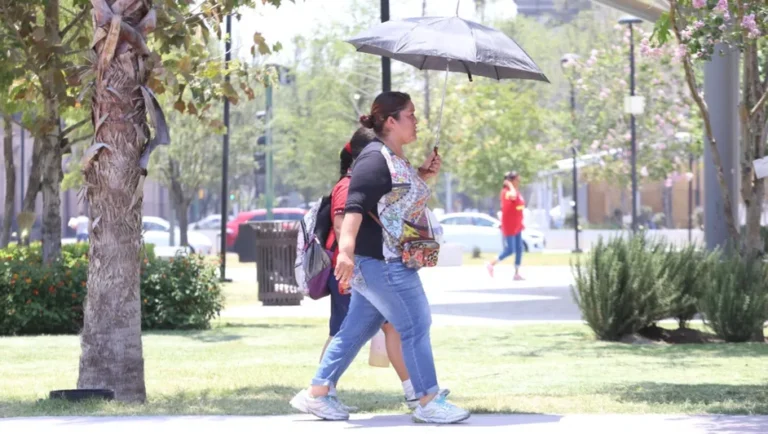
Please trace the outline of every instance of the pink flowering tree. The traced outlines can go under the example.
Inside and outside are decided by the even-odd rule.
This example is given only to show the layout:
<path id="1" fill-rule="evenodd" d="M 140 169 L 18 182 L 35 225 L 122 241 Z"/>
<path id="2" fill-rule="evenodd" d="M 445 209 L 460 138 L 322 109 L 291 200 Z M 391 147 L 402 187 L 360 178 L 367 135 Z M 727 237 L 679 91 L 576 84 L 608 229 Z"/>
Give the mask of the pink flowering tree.
<path id="1" fill-rule="evenodd" d="M 590 180 L 602 180 L 626 187 L 631 183 L 631 152 L 630 117 L 624 110 L 624 99 L 630 94 L 629 41 L 629 32 L 625 27 L 617 26 L 613 29 L 612 43 L 600 44 L 604 48 L 594 49 L 587 55 L 564 64 L 567 77 L 574 86 L 577 104 L 574 119 L 570 121 L 571 135 L 582 156 L 603 153 L 600 163 L 583 170 L 583 175 Z M 644 113 L 636 116 L 638 182 L 664 180 L 670 184 L 673 179 L 686 176 L 688 154 L 700 155 L 700 148 L 697 144 L 679 140 L 681 133 L 690 133 L 700 130 L 698 117 L 692 111 L 692 102 L 685 84 L 685 78 L 678 65 L 680 61 L 673 49 L 651 47 L 647 42 L 648 33 L 640 27 L 635 29 L 636 42 L 642 41 L 636 54 L 636 69 L 635 73 L 636 95 L 644 97 L 645 105 Z"/>
<path id="2" fill-rule="evenodd" d="M 764 250 L 760 235 L 760 221 L 765 193 L 764 179 L 755 179 L 752 161 L 765 156 L 768 137 L 768 113 L 766 104 L 768 90 L 768 2 L 760 0 L 669 0 L 669 11 L 658 20 L 652 40 L 655 47 L 673 48 L 681 59 L 688 89 L 698 107 L 713 156 L 724 201 L 725 215 L 730 236 L 735 241 L 739 241 L 744 253 L 755 254 Z M 735 205 L 727 187 L 720 156 L 712 129 L 709 109 L 704 99 L 697 72 L 697 63 L 719 55 L 715 47 L 720 43 L 725 44 L 727 50 L 739 50 L 741 54 L 742 89 L 739 107 L 741 141 L 740 145 L 741 153 L 741 194 L 746 206 L 746 233 L 741 237 L 732 211 Z"/>

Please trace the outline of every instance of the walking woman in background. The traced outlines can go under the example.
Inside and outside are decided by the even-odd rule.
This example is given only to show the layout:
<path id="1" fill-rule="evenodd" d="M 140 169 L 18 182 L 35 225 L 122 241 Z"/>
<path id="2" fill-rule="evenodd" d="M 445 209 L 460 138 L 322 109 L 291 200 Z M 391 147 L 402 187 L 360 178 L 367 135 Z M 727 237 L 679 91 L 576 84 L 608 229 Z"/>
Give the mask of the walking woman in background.
<path id="1" fill-rule="evenodd" d="M 524 228 L 523 219 L 523 213 L 525 206 L 525 202 L 520 191 L 520 177 L 517 172 L 511 171 L 505 175 L 503 186 L 500 194 L 501 222 L 501 227 L 504 248 L 497 259 L 493 260 L 486 265 L 487 270 L 492 278 L 494 274 L 494 267 L 497 263 L 514 254 L 515 256 L 515 280 L 524 280 L 519 272 L 522 260 L 523 248 L 522 232 Z"/>
<path id="2" fill-rule="evenodd" d="M 421 167 L 415 169 L 405 157 L 404 146 L 416 140 L 417 124 L 414 106 L 408 94 L 397 92 L 385 92 L 376 97 L 369 115 L 361 116 L 361 124 L 376 131 L 377 140 L 365 147 L 354 164 L 340 237 L 335 274 L 341 287 L 352 286 L 352 297 L 348 314 L 340 330 L 330 342 L 311 384 L 306 401 L 308 412 L 325 420 L 347 420 L 350 414 L 336 400 L 329 396 L 330 387 L 336 383 L 365 343 L 373 337 L 387 319 L 401 335 L 403 355 L 418 403 L 413 413 L 413 421 L 431 423 L 456 423 L 471 416 L 468 412 L 448 402 L 438 385 L 430 338 L 431 310 L 414 263 L 403 261 L 403 241 L 424 227 L 429 227 L 426 205 L 432 193 L 425 181 L 438 175 L 441 163 L 440 158 L 434 151 Z M 417 254 L 416 262 L 424 259 Z"/>

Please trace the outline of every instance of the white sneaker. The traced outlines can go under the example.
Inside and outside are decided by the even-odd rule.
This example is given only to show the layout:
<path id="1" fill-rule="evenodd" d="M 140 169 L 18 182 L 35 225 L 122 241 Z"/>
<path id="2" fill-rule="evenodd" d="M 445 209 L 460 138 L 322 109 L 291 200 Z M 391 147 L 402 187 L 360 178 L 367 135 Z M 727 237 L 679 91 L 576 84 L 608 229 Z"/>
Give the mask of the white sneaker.
<path id="1" fill-rule="evenodd" d="M 415 410 L 417 406 L 418 407 L 420 399 L 416 398 L 408 399 L 408 397 L 405 398 L 405 403 L 409 410 Z M 450 394 L 450 390 L 448 389 L 440 389 L 437 395 L 439 396 L 446 397 Z"/>
<path id="2" fill-rule="evenodd" d="M 443 424 L 449 424 L 461 422 L 469 418 L 471 414 L 467 411 L 448 402 L 444 396 L 438 395 L 425 406 L 418 405 L 412 415 L 414 422 L 420 423 Z"/>
<path id="3" fill-rule="evenodd" d="M 340 401 L 337 396 L 333 395 L 327 395 L 330 396 L 328 397 L 337 401 L 341 409 L 347 412 L 348 413 L 353 413 L 357 412 L 360 408 L 353 406 L 349 406 Z"/>
<path id="4" fill-rule="evenodd" d="M 349 420 L 349 412 L 344 409 L 339 401 L 334 397 L 330 396 L 314 397 L 308 396 L 305 402 L 306 406 L 307 412 L 323 420 L 336 421 Z"/>
<path id="5" fill-rule="evenodd" d="M 303 389 L 297 393 L 289 402 L 292 407 L 300 412 L 305 413 L 309 413 L 306 401 L 310 399 L 309 394 L 307 389 Z"/>

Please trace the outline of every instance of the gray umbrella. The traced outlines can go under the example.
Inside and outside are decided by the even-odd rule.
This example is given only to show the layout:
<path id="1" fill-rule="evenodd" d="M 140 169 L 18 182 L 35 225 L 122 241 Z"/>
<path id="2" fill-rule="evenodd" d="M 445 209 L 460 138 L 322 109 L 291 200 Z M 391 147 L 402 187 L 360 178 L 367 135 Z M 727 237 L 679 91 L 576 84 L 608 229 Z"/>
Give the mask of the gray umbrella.
<path id="1" fill-rule="evenodd" d="M 411 65 L 423 70 L 448 70 L 454 72 L 465 72 L 471 81 L 473 76 L 483 76 L 498 80 L 505 79 L 526 79 L 550 82 L 526 52 L 517 43 L 500 31 L 457 17 L 419 17 L 395 21 L 387 21 L 355 36 L 347 41 L 356 47 L 358 51 L 388 57 Z"/>
<path id="2" fill-rule="evenodd" d="M 420 17 L 384 22 L 359 34 L 348 40 L 358 51 L 391 58 L 414 66 L 422 70 L 446 70 L 446 78 L 443 89 L 443 98 L 438 119 L 436 148 L 439 143 L 442 114 L 446 88 L 448 71 L 467 73 L 471 82 L 473 76 L 483 76 L 498 80 L 505 79 L 523 79 L 550 82 L 526 52 L 513 40 L 498 30 L 456 17 Z"/>

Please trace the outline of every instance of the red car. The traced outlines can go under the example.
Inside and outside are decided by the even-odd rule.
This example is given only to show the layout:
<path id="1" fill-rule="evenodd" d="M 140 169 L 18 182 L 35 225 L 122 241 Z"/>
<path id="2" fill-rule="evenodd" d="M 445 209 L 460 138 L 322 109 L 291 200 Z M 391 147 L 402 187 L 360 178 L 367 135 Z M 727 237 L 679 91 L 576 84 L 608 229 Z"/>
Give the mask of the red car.
<path id="1" fill-rule="evenodd" d="M 228 222 L 226 226 L 226 243 L 228 249 L 232 249 L 238 236 L 240 224 L 250 221 L 266 221 L 266 209 L 258 209 L 254 210 L 241 212 L 233 219 Z M 307 211 L 300 208 L 273 208 L 273 220 L 280 220 L 297 221 L 303 218 Z"/>

